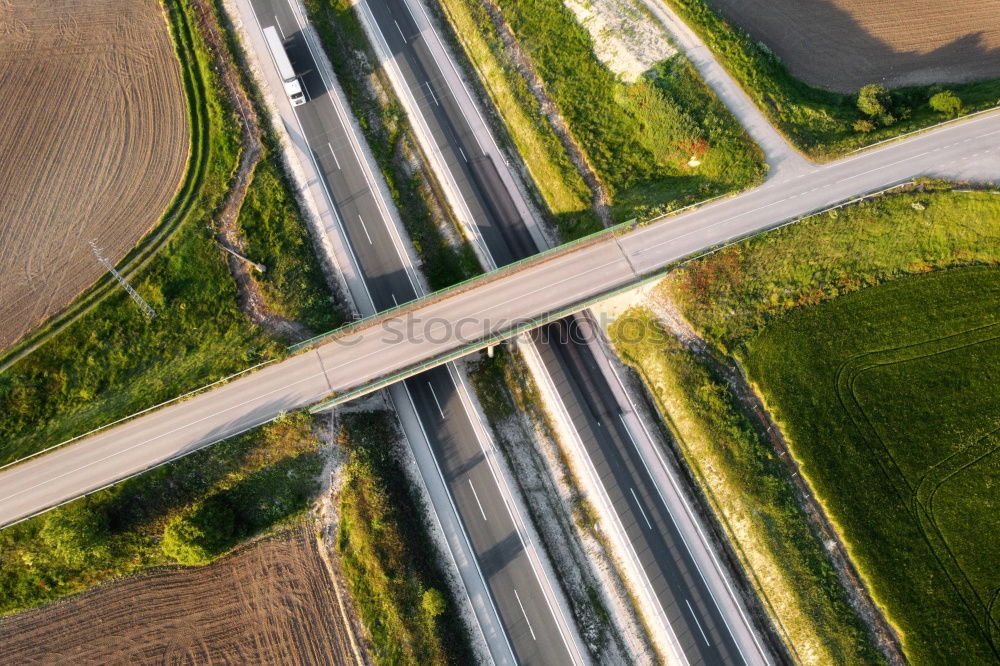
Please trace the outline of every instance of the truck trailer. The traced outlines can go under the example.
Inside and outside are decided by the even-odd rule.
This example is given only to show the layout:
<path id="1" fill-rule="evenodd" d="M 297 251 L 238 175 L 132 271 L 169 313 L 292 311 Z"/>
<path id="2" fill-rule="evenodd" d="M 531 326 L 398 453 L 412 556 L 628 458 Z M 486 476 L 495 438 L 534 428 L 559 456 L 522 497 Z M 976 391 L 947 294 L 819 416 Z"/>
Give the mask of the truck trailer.
<path id="1" fill-rule="evenodd" d="M 275 26 L 268 26 L 263 30 L 268 47 L 274 60 L 283 83 L 284 89 L 293 106 L 298 106 L 304 104 L 306 100 L 300 83 L 289 60 L 282 40 Z"/>

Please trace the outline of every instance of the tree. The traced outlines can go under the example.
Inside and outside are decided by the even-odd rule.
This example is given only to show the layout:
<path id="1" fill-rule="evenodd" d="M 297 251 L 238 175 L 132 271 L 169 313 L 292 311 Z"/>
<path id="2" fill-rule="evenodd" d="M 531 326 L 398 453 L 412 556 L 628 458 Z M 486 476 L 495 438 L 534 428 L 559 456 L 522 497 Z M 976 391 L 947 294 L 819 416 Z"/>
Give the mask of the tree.
<path id="1" fill-rule="evenodd" d="M 193 565 L 205 564 L 224 552 L 232 545 L 235 528 L 235 517 L 230 504 L 218 495 L 212 495 L 200 505 L 179 514 L 172 518 L 165 527 L 161 547 L 162 552 L 182 564 Z"/>
<path id="2" fill-rule="evenodd" d="M 443 594 L 437 588 L 428 588 L 423 592 L 421 603 L 423 610 L 428 619 L 432 620 L 442 614 L 446 609 L 446 601 Z"/>
<path id="3" fill-rule="evenodd" d="M 930 98 L 929 103 L 932 109 L 940 113 L 950 116 L 958 116 L 962 111 L 962 103 L 960 98 L 951 90 L 944 90 L 935 94 Z"/>
<path id="4" fill-rule="evenodd" d="M 884 86 L 880 84 L 868 84 L 860 89 L 857 100 L 857 106 L 861 112 L 868 116 L 880 116 L 888 112 L 891 99 L 888 92 Z"/>

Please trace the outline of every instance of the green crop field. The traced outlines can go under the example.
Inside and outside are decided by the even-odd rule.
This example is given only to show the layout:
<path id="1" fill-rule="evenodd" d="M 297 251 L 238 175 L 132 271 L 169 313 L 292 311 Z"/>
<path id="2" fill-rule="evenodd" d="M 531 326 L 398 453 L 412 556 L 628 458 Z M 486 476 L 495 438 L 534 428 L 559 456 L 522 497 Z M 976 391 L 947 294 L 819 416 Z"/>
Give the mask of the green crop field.
<path id="1" fill-rule="evenodd" d="M 645 218 L 677 206 L 755 185 L 764 178 L 763 154 L 705 84 L 687 60 L 678 55 L 662 62 L 638 82 L 624 83 L 594 55 L 592 38 L 560 0 L 498 1 L 506 20 L 523 46 L 574 135 L 612 196 L 614 219 Z M 696 156 L 701 165 L 689 166 L 691 156 Z"/>
<path id="2" fill-rule="evenodd" d="M 1000 658 L 996 642 L 1000 639 L 1000 485 L 1000 269 L 981 267 L 945 271 L 893 282 L 795 313 L 771 324 L 747 345 L 746 367 L 787 435 L 793 453 L 849 546 L 851 554 L 876 599 L 900 633 L 907 656 L 914 664 L 991 663 Z"/>

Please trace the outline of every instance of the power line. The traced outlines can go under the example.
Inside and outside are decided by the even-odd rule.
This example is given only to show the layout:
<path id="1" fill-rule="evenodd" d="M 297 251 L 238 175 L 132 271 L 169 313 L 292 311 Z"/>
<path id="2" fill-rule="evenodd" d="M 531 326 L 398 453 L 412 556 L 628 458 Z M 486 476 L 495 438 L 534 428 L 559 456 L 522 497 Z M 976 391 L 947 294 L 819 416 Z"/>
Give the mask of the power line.
<path id="1" fill-rule="evenodd" d="M 122 275 L 117 270 L 111 262 L 102 254 L 102 250 L 97 247 L 95 241 L 91 240 L 89 243 L 98 261 L 107 268 L 107 269 L 138 305 L 144 314 L 149 318 L 155 317 L 156 313 L 150 305 L 139 295 Z"/>

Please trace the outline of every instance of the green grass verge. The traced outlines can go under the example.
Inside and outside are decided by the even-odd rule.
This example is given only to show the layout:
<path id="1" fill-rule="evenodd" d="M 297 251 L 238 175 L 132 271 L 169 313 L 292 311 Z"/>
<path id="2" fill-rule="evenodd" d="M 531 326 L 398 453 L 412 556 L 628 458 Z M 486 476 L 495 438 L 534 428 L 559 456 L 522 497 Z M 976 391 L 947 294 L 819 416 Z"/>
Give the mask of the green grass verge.
<path id="1" fill-rule="evenodd" d="M 758 236 L 688 265 L 666 279 L 664 286 L 690 320 L 712 343 L 738 353 L 740 346 L 766 323 L 789 312 L 906 275 L 971 264 L 995 264 L 1000 258 L 1000 195 L 992 191 L 958 192 L 943 183 L 926 183 L 900 193 L 886 194 Z"/>
<path id="2" fill-rule="evenodd" d="M 746 366 L 788 437 L 791 450 L 844 539 L 873 596 L 900 633 L 906 657 L 914 664 L 993 663 L 999 659 L 1000 609 L 998 605 L 1000 546 L 1000 493 L 996 481 L 1000 472 L 1000 397 L 996 384 L 1000 361 L 1000 269 L 981 267 L 940 272 L 886 284 L 796 313 L 770 324 L 747 347 Z"/>
<path id="3" fill-rule="evenodd" d="M 591 192 L 574 166 L 559 139 L 542 114 L 540 106 L 524 79 L 506 56 L 503 46 L 480 0 L 439 0 L 452 29 L 451 35 L 473 66 L 492 103 L 503 120 L 507 136 L 523 159 L 549 214 L 556 224 L 563 240 L 572 240 L 600 230 L 601 224 L 591 207 Z"/>
<path id="4" fill-rule="evenodd" d="M 765 171 L 762 152 L 700 78 L 691 64 L 681 54 L 662 62 L 637 83 L 624 83 L 595 57 L 591 36 L 560 0 L 498 0 L 507 21 L 529 56 L 571 129 L 613 197 L 614 219 L 647 218 L 671 209 L 723 193 L 746 188 L 761 182 Z M 687 166 L 692 155 L 697 155 L 701 166 Z"/>
<path id="5" fill-rule="evenodd" d="M 423 521 L 420 500 L 409 487 L 394 449 L 398 435 L 388 412 L 343 414 L 339 442 L 349 454 L 340 504 L 341 520 L 337 547 L 350 592 L 371 640 L 372 653 L 378 664 L 472 664 L 472 653 L 467 634 L 438 563 L 429 554 L 436 552 Z"/>
<path id="6" fill-rule="evenodd" d="M 458 246 L 453 246 L 444 235 L 430 206 L 435 186 L 420 169 L 414 169 L 410 148 L 412 135 L 404 109 L 390 89 L 384 88 L 379 95 L 373 86 L 380 81 L 377 71 L 378 58 L 372 49 L 352 3 L 347 0 L 305 0 L 305 5 L 344 93 L 387 184 L 418 256 L 431 289 L 436 291 L 483 272 L 471 246 L 463 237 Z M 452 221 L 457 236 L 461 236 L 461 229 Z M 438 211 L 438 217 L 449 217 L 446 211 Z"/>
<path id="7" fill-rule="evenodd" d="M 323 465 L 308 415 L 297 413 L 225 441 L 14 526 L 0 532 L 0 614 L 13 612 L 84 590 L 104 580 L 140 572 L 146 568 L 176 563 L 178 558 L 167 553 L 180 554 L 184 563 L 202 563 L 218 558 L 240 541 L 292 520 L 308 507 L 318 488 L 317 479 Z"/>
<path id="8" fill-rule="evenodd" d="M 318 264 L 312 239 L 291 193 L 290 186 L 278 163 L 277 157 L 269 146 L 256 169 L 238 220 L 242 234 L 246 241 L 245 256 L 266 266 L 265 273 L 254 273 L 261 286 L 266 303 L 272 311 L 287 318 L 304 324 L 314 331 L 332 330 L 344 322 L 342 311 L 329 290 Z"/>
<path id="9" fill-rule="evenodd" d="M 693 28 L 763 112 L 792 142 L 797 148 L 813 158 L 830 159 L 866 145 L 940 122 L 948 117 L 929 108 L 929 98 L 943 89 L 937 85 L 900 88 L 892 91 L 892 113 L 896 122 L 867 132 L 854 130 L 856 121 L 869 118 L 857 109 L 855 95 L 842 94 L 811 86 L 794 77 L 773 53 L 749 37 L 745 31 L 729 23 L 704 0 L 666 0 L 689 26 Z M 1000 79 L 988 81 L 949 85 L 948 89 L 959 95 L 965 111 L 972 112 L 1000 104 Z"/>
<path id="10" fill-rule="evenodd" d="M 771 445 L 757 436 L 754 428 L 732 398 L 724 381 L 714 375 L 704 362 L 662 329 L 652 312 L 640 307 L 620 315 L 608 332 L 621 358 L 638 371 L 693 473 L 771 617 L 795 658 L 802 662 L 825 664 L 875 664 L 882 661 L 858 615 L 853 611 L 822 546 L 799 507 L 785 465 L 777 458 Z"/>
<path id="11" fill-rule="evenodd" d="M 221 250 L 215 245 L 209 225 L 225 194 L 239 154 L 239 130 L 218 86 L 187 3 L 171 4 L 172 32 L 180 47 L 194 65 L 186 68 L 197 94 L 194 110 L 204 115 L 200 125 L 205 132 L 204 163 L 198 189 L 179 228 L 129 281 L 159 314 L 149 321 L 120 289 L 0 375 L 0 464 L 10 462 L 228 375 L 284 353 L 284 345 L 255 328 L 237 307 L 237 292 Z M 329 305 L 314 260 L 306 250 L 305 233 L 285 188 L 270 157 L 253 183 L 240 223 L 255 251 L 272 252 L 275 271 L 265 279 L 266 291 L 279 306 L 317 327 L 325 327 L 330 315 L 321 311 Z"/>
<path id="12" fill-rule="evenodd" d="M 215 0 L 212 7 L 229 51 L 237 63 L 241 82 L 258 116 L 264 152 L 255 171 L 238 219 L 240 230 L 247 244 L 245 252 L 250 259 L 266 266 L 267 272 L 255 275 L 268 307 L 277 314 L 301 323 L 315 331 L 325 331 L 339 326 L 345 319 L 343 311 L 327 285 L 308 226 L 294 199 L 294 187 L 283 167 L 280 156 L 282 148 L 275 132 L 273 120 L 250 71 L 251 66 L 228 16 L 221 8 L 222 0 Z"/>

